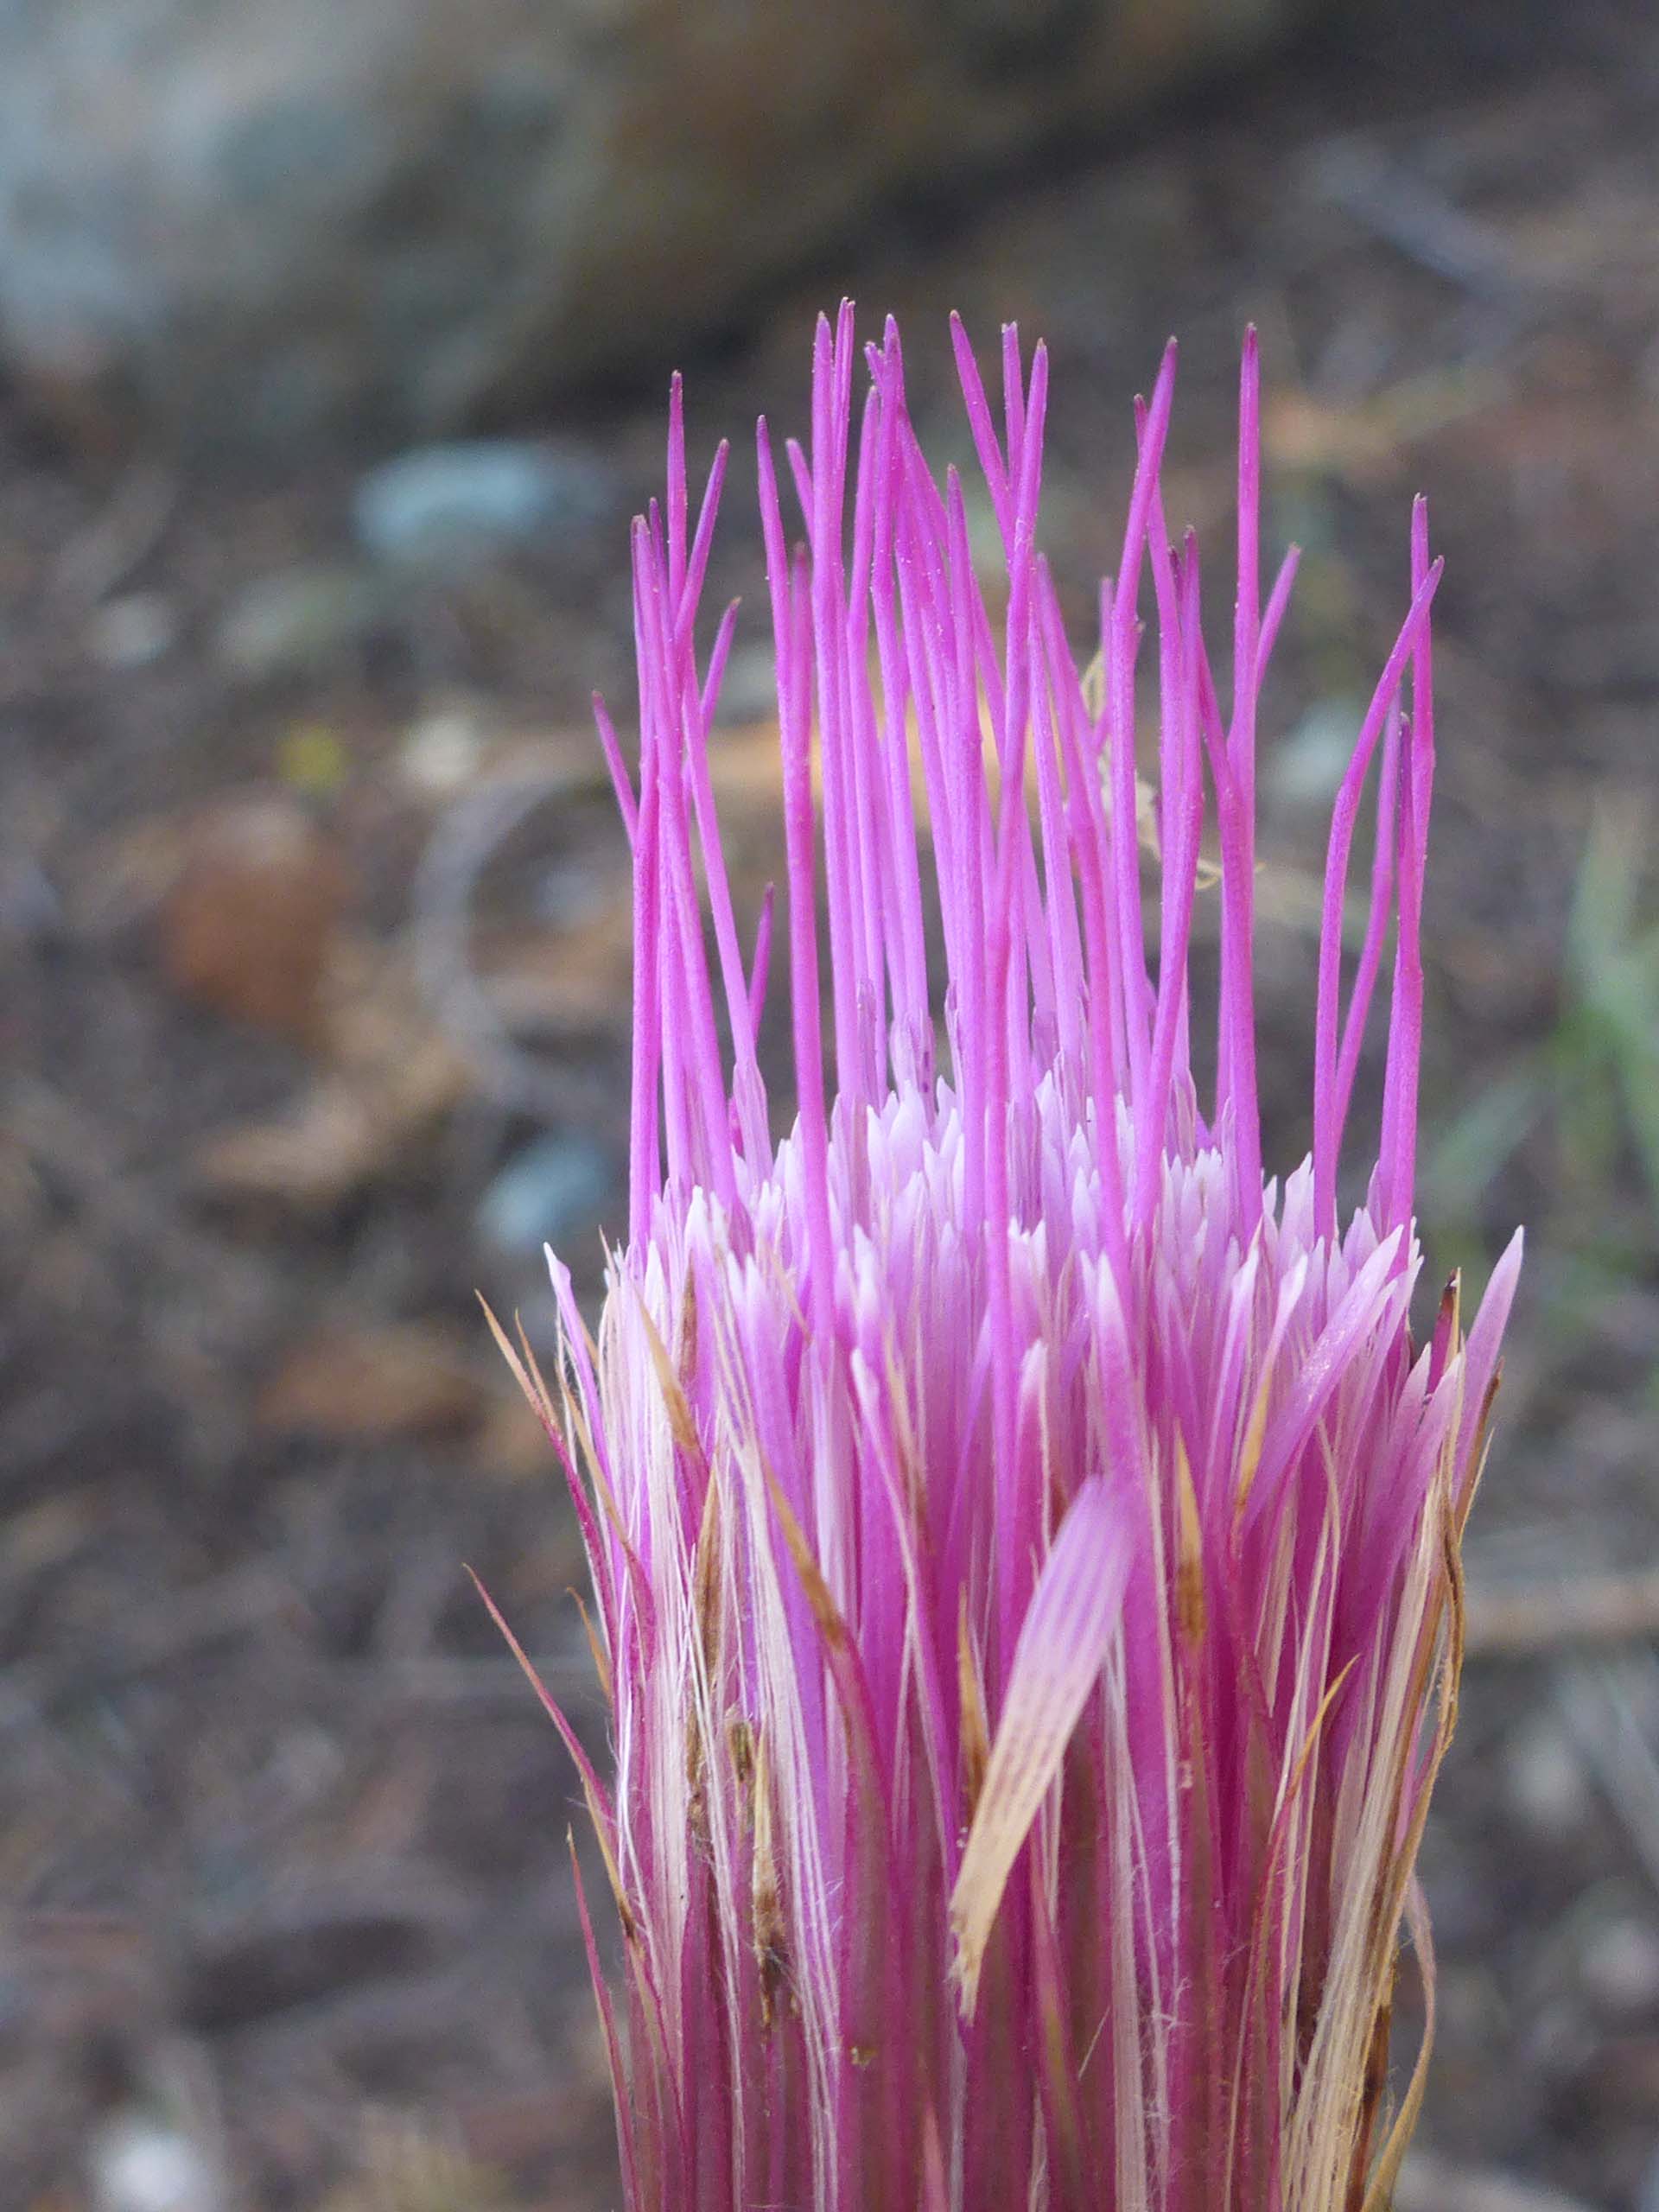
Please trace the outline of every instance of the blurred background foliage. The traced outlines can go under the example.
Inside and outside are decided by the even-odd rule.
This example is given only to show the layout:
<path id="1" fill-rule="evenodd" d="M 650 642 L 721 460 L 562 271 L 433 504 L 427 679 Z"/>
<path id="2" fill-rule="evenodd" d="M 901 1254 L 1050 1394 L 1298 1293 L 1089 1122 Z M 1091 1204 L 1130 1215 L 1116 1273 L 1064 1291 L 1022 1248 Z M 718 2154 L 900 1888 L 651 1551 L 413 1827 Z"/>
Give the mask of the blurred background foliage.
<path id="1" fill-rule="evenodd" d="M 0 10 L 0 2209 L 219 2212 L 221 2206 L 595 2210 L 616 2201 L 605 2090 L 563 1841 L 574 1775 L 480 1614 L 470 1560 L 601 1748 L 581 1621 L 579 1547 L 535 1427 L 495 1358 L 474 1292 L 547 1344 L 550 1237 L 586 1294 L 620 1219 L 628 986 L 626 861 L 587 710 L 600 684 L 626 735 L 632 703 L 626 525 L 659 480 L 666 376 L 686 372 L 694 464 L 728 434 L 736 448 L 709 602 L 741 591 L 716 777 L 751 918 L 776 864 L 775 750 L 747 426 L 799 426 L 812 315 L 846 292 L 905 325 L 913 408 L 929 448 L 969 461 L 945 315 L 960 307 L 983 352 L 1001 321 L 1047 336 L 1054 368 L 1044 538 L 1084 638 L 1133 454 L 1129 404 L 1172 328 L 1184 346 L 1170 476 L 1171 525 L 1199 528 L 1214 607 L 1228 597 L 1236 346 L 1253 319 L 1262 337 L 1268 537 L 1306 549 L 1262 751 L 1262 1018 L 1272 1156 L 1294 1164 L 1307 1137 L 1313 982 L 1325 812 L 1403 602 L 1411 495 L 1432 494 L 1440 741 L 1428 947 L 1422 1225 L 1432 1281 L 1479 1280 L 1510 1224 L 1530 1231 L 1493 1468 L 1471 1536 L 1471 1668 L 1424 1876 L 1441 1957 L 1440 2052 L 1402 2212 L 1659 2209 L 1659 24 L 1647 0 L 26 0 Z"/>

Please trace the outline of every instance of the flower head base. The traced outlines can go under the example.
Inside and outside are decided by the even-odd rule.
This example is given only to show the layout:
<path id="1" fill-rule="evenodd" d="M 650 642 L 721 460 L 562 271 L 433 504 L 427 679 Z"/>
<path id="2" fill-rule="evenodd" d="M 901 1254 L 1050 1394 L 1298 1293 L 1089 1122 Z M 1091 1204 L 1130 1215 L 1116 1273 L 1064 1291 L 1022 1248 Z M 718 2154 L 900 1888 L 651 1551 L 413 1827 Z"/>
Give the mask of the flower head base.
<path id="1" fill-rule="evenodd" d="M 631 1226 L 593 1345 L 556 1266 L 567 1336 L 557 1406 L 531 1381 L 569 1468 L 597 1590 L 596 1643 L 614 1717 L 615 1793 L 581 1761 L 626 1937 L 627 2044 L 599 1982 L 633 2212 L 947 2212 L 1098 2207 L 1329 2212 L 1382 2199 L 1395 2156 L 1382 2110 L 1394 1961 L 1428 1790 L 1450 1725 L 1459 1643 L 1458 1541 L 1480 1460 L 1518 1243 L 1465 1338 L 1454 1286 L 1421 1350 L 1409 1333 L 1423 874 L 1433 766 L 1427 516 L 1413 519 L 1410 607 L 1360 731 L 1331 830 L 1314 1039 L 1313 1154 L 1282 1187 L 1262 1180 L 1253 1006 L 1256 708 L 1295 563 L 1259 593 L 1256 353 L 1243 363 L 1237 604 L 1226 712 L 1201 633 L 1197 545 L 1169 548 L 1159 487 L 1175 358 L 1138 416 L 1138 466 L 1114 582 L 1101 593 L 1098 683 L 1080 678 L 1036 533 L 1047 368 L 1005 333 L 1001 428 L 958 328 L 960 378 L 1006 564 L 1006 609 L 993 617 L 975 575 L 962 486 L 929 474 L 907 417 L 899 334 L 888 325 L 853 435 L 854 327 L 849 309 L 817 333 L 810 447 L 787 449 L 805 541 L 791 552 L 765 424 L 758 444 L 781 726 L 796 1122 L 775 1142 L 756 1054 L 772 913 L 745 957 L 715 821 L 709 734 L 734 614 L 698 658 L 697 606 L 726 454 L 691 527 L 677 385 L 665 503 L 632 533 L 642 739 L 637 789 L 599 715 L 633 851 L 636 944 Z M 1368 1013 L 1393 933 L 1382 1137 L 1366 1205 L 1339 1218 L 1337 1163 Z M 1219 855 L 1219 1005 L 1194 1002 L 1187 958 L 1210 805 Z M 1370 916 L 1344 998 L 1341 958 L 1351 842 L 1372 766 L 1378 788 Z M 1141 598 L 1156 615 L 1157 791 L 1147 818 L 1135 772 Z M 1201 1097 L 1190 1065 L 1194 1026 L 1214 1024 L 1215 1084 Z"/>

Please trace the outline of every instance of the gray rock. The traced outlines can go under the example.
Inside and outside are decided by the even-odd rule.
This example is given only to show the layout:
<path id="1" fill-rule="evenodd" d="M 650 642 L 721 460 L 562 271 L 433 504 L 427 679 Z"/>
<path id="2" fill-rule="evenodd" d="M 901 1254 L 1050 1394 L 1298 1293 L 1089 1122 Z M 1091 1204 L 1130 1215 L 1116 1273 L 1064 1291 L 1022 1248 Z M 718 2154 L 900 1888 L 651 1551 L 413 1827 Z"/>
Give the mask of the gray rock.
<path id="1" fill-rule="evenodd" d="M 1102 128 L 1184 74 L 1225 66 L 1322 0 L 1031 0 L 1017 9 L 973 0 L 0 0 L 0 364 L 65 423 L 117 434 L 137 415 L 198 444 L 266 447 L 324 428 L 429 439 L 494 409 L 621 367 L 660 376 L 688 338 L 727 322 L 760 283 L 818 252 L 881 200 L 922 182 L 934 192 L 1040 138 Z"/>
<path id="2" fill-rule="evenodd" d="M 576 1230 L 594 1222 L 614 1192 L 615 1181 L 609 1159 L 592 1141 L 577 1135 L 550 1135 L 531 1141 L 508 1160 L 483 1193 L 477 1208 L 477 1229 L 483 1240 L 502 1254 L 512 1256 L 536 1255 L 544 1244 L 561 1245 Z"/>
<path id="3" fill-rule="evenodd" d="M 777 716 L 778 701 L 774 655 L 771 642 L 756 639 L 736 644 L 729 654 L 716 706 L 718 722 L 728 727 L 761 721 Z"/>
<path id="4" fill-rule="evenodd" d="M 372 572 L 343 563 L 302 564 L 256 580 L 234 601 L 219 622 L 213 640 L 216 657 L 233 675 L 255 683 L 308 673 L 363 638 L 386 616 L 391 601 L 385 582 Z"/>
<path id="5" fill-rule="evenodd" d="M 1580 1974 L 1584 1987 L 1604 2018 L 1624 2024 L 1651 2017 L 1659 2007 L 1659 1931 L 1649 1918 L 1635 1912 L 1617 1910 L 1603 1914 L 1585 1931 L 1580 1947 Z"/>
<path id="6" fill-rule="evenodd" d="M 120 2107 L 97 2123 L 86 2149 L 93 2212 L 221 2212 L 231 2198 L 211 2154 L 194 2133 L 168 2114 L 135 2103 Z"/>
<path id="7" fill-rule="evenodd" d="M 1566 1729 L 1554 1714 L 1544 1713 L 1529 1715 L 1512 1734 L 1505 1747 L 1503 1791 L 1510 1808 L 1530 1838 L 1557 1847 L 1571 1842 L 1597 1813 L 1584 1766 Z"/>
<path id="8" fill-rule="evenodd" d="M 1294 728 L 1267 753 L 1262 764 L 1262 780 L 1273 799 L 1290 808 L 1327 810 L 1351 761 L 1364 717 L 1365 702 L 1360 698 L 1329 697 L 1316 701 Z"/>
<path id="9" fill-rule="evenodd" d="M 573 447 L 504 440 L 479 440 L 426 446 L 406 452 L 370 471 L 358 485 L 352 508 L 359 543 L 380 559 L 429 572 L 456 574 L 506 550 L 583 529 L 610 512 L 620 499 L 613 477 L 597 456 Z"/>
<path id="10" fill-rule="evenodd" d="M 176 641 L 179 627 L 178 611 L 164 595 L 153 592 L 137 592 L 107 601 L 88 619 L 86 646 L 93 659 L 111 669 L 134 669 L 149 665 L 164 657 Z"/>

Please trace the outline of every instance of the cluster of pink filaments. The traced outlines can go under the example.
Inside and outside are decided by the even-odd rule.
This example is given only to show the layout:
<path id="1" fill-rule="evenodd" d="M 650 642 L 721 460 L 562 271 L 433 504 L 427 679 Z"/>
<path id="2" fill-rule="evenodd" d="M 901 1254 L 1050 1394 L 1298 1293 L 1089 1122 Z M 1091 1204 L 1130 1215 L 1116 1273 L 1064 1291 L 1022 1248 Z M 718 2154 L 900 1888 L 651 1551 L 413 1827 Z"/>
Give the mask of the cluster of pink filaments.
<path id="1" fill-rule="evenodd" d="M 590 1556 L 616 1760 L 613 1791 L 576 1750 L 624 1928 L 626 2035 L 600 1980 L 632 2212 L 1011 2212 L 1011 2208 L 1335 2212 L 1386 2186 L 1394 2154 L 1379 2117 L 1394 1961 L 1428 1786 L 1448 1729 L 1459 1616 L 1456 1545 L 1478 1468 L 1518 1244 L 1465 1338 L 1453 1292 L 1421 1350 L 1409 1334 L 1424 862 L 1433 766 L 1427 517 L 1413 519 L 1409 610 L 1360 729 L 1332 829 L 1313 1042 L 1313 1154 L 1282 1186 L 1262 1183 L 1253 1004 L 1256 715 L 1295 562 L 1260 596 L 1257 356 L 1243 355 L 1234 656 L 1225 713 L 1200 627 L 1197 545 L 1169 546 L 1160 491 L 1174 351 L 1138 418 L 1138 467 L 1093 670 L 1081 677 L 1036 538 L 1047 369 L 1005 333 L 1001 427 L 958 328 L 960 381 L 1003 556 L 994 616 L 976 570 L 963 487 L 928 472 L 907 416 L 897 331 L 865 353 L 870 383 L 855 438 L 853 320 L 817 335 L 810 443 L 787 448 L 805 537 L 791 552 L 764 424 L 758 444 L 780 721 L 796 1121 L 776 1140 L 757 1056 L 772 909 L 745 950 L 715 816 L 710 735 L 735 609 L 699 658 L 698 607 L 726 453 L 691 526 L 677 385 L 665 501 L 632 534 L 641 723 L 637 785 L 600 712 L 632 850 L 636 950 L 630 1228 L 594 1344 L 556 1266 L 567 1338 L 553 1400 L 530 1381 L 562 1443 Z M 1381 1141 L 1367 1204 L 1341 1221 L 1337 1165 L 1369 1011 L 1393 940 Z M 1375 766 L 1370 913 L 1343 989 L 1349 852 Z M 1137 781 L 1141 599 L 1155 620 L 1155 798 Z M 1218 1010 L 1193 1006 L 1187 957 L 1199 895 L 1218 907 Z M 1200 1098 L 1190 1065 L 1194 1020 L 1214 1020 L 1214 1092 Z"/>

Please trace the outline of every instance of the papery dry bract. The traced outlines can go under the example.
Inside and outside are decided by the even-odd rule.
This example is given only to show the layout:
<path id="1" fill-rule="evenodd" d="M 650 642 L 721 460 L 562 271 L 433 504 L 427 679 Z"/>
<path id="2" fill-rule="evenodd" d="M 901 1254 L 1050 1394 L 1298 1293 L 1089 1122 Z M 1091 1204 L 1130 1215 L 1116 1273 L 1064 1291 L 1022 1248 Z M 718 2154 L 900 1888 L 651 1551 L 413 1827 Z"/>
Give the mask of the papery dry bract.
<path id="1" fill-rule="evenodd" d="M 676 384 L 666 502 L 632 533 L 641 728 L 637 786 L 599 713 L 633 851 L 636 954 L 630 1227 L 593 1345 L 556 1265 L 566 1338 L 556 1403 L 525 1374 L 564 1454 L 595 1581 L 595 1643 L 613 1708 L 615 1789 L 581 1765 L 624 1928 L 626 2031 L 600 1984 L 633 2212 L 898 2212 L 1098 2207 L 1329 2212 L 1382 2200 L 1397 2151 L 1382 2104 L 1394 1964 L 1429 1785 L 1450 1727 L 1459 1634 L 1458 1542 L 1481 1457 L 1519 1239 L 1465 1338 L 1453 1289 L 1421 1350 L 1409 1335 L 1423 874 L 1433 759 L 1428 613 L 1437 581 L 1421 504 L 1411 529 L 1409 610 L 1360 731 L 1332 830 L 1314 1025 L 1313 1154 L 1281 1186 L 1262 1180 L 1253 1004 L 1255 714 L 1295 561 L 1260 599 L 1256 349 L 1243 361 L 1237 603 L 1225 715 L 1200 631 L 1198 547 L 1169 548 L 1159 486 L 1175 371 L 1173 346 L 1137 423 L 1139 462 L 1115 578 L 1100 596 L 1099 683 L 1084 686 L 1035 539 L 1047 370 L 1005 333 L 1000 428 L 959 328 L 957 365 L 1005 564 L 994 619 L 976 575 L 963 489 L 928 472 L 906 415 L 899 336 L 888 325 L 855 430 L 853 316 L 816 337 L 810 445 L 787 450 L 805 542 L 791 551 L 765 425 L 758 443 L 783 754 L 788 976 L 798 1116 L 775 1142 L 755 1050 L 772 924 L 741 943 L 714 815 L 708 745 L 735 610 L 699 652 L 697 608 L 726 453 L 692 526 Z M 1337 1166 L 1368 1009 L 1393 939 L 1382 1124 L 1366 1205 L 1339 1216 Z M 1218 1004 L 1194 1000 L 1187 966 L 1207 810 L 1220 859 Z M 1350 849 L 1368 775 L 1377 790 L 1370 920 L 1344 994 L 1341 954 Z M 1136 787 L 1135 672 L 1156 659 L 1156 801 Z M 1190 1070 L 1194 1026 L 1213 1027 L 1216 1084 L 1200 1099 Z"/>

